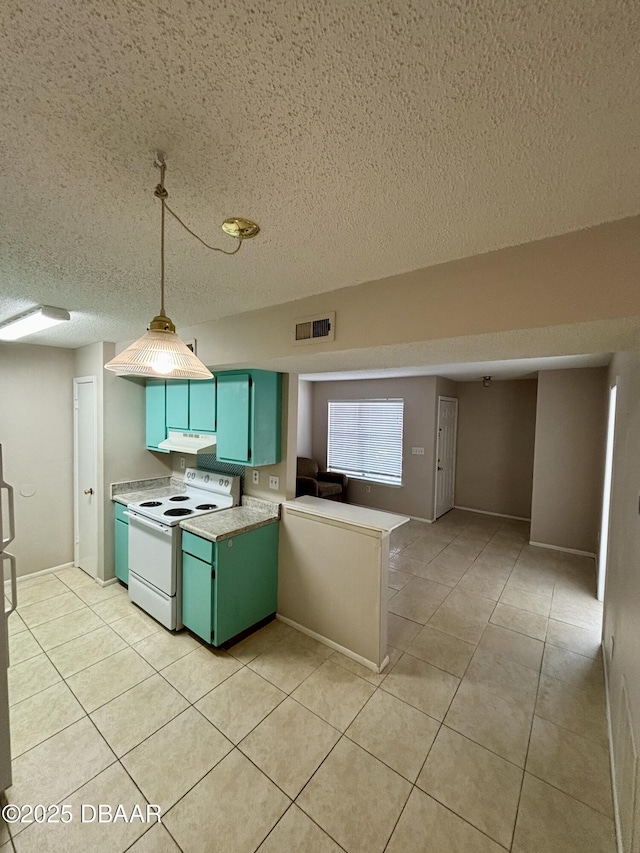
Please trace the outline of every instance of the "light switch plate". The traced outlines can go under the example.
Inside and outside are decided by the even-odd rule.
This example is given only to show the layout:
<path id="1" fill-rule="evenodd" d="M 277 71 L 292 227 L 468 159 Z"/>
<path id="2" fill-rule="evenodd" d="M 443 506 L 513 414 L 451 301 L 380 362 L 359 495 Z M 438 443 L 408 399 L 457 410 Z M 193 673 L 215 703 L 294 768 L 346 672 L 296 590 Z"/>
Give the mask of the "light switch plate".
<path id="1" fill-rule="evenodd" d="M 412 455 L 424 455 L 425 452 L 424 447 L 412 447 Z"/>
<path id="2" fill-rule="evenodd" d="M 260 480 L 260 474 L 259 470 L 255 469 L 254 469 L 252 473 L 252 480 L 253 484 L 259 484 Z"/>
<path id="3" fill-rule="evenodd" d="M 279 477 L 271 475 L 270 477 L 269 475 L 269 488 L 274 490 L 278 490 L 279 488 Z"/>

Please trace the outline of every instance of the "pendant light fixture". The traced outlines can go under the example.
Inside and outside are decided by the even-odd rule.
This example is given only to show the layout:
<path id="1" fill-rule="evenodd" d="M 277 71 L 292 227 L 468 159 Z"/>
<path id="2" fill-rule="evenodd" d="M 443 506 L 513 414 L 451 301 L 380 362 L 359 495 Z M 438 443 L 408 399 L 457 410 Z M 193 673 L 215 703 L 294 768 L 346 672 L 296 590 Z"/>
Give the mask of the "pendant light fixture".
<path id="1" fill-rule="evenodd" d="M 193 236 L 209 249 L 231 255 L 235 254 L 240 250 L 243 240 L 252 238 L 260 231 L 259 226 L 251 221 L 237 217 L 225 221 L 222 226 L 224 232 L 238 239 L 238 246 L 230 252 L 210 246 L 189 228 L 167 204 L 168 194 L 164 186 L 166 167 L 164 155 L 158 152 L 155 162 L 156 167 L 160 169 L 161 178 L 153 194 L 161 201 L 161 239 L 160 243 L 161 265 L 161 298 L 159 314 L 149 323 L 148 332 L 104 365 L 106 369 L 120 375 L 170 379 L 206 380 L 212 378 L 213 374 L 208 369 L 176 334 L 175 325 L 165 313 L 164 295 L 165 287 L 165 219 L 167 211 Z"/>

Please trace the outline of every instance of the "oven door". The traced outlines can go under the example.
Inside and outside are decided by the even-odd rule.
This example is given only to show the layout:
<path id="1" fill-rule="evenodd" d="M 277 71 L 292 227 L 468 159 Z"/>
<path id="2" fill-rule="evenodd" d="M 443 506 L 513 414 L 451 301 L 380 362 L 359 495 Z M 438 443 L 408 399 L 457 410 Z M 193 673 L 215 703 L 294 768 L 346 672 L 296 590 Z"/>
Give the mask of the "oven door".
<path id="1" fill-rule="evenodd" d="M 179 529 L 158 523 L 127 510 L 129 525 L 129 544 L 128 548 L 129 570 L 166 595 L 171 597 L 176 595 L 177 556 L 177 545 L 179 538 Z"/>

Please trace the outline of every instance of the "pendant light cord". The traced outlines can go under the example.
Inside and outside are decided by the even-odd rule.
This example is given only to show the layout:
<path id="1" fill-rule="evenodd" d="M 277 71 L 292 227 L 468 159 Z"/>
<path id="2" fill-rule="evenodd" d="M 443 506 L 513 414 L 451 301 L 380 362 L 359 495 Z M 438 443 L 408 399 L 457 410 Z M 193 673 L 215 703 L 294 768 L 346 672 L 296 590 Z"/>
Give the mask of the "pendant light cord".
<path id="1" fill-rule="evenodd" d="M 165 316 L 165 302 L 164 298 L 165 286 L 165 212 L 166 200 L 168 194 L 164 186 L 164 182 L 166 169 L 166 165 L 163 160 L 157 160 L 156 164 L 160 170 L 161 174 L 160 181 L 155 190 L 154 195 L 161 200 L 161 242 L 160 246 L 161 264 L 160 278 L 161 284 L 161 299 L 160 316 Z"/>
<path id="2" fill-rule="evenodd" d="M 234 250 L 229 251 L 209 245 L 203 239 L 184 223 L 180 217 L 172 210 L 167 203 L 168 193 L 164 186 L 164 182 L 166 170 L 166 164 L 162 155 L 158 154 L 155 161 L 155 165 L 160 169 L 161 175 L 160 182 L 156 187 L 154 195 L 162 201 L 161 228 L 161 292 L 162 312 L 164 315 L 164 252 L 165 230 L 165 210 L 169 212 L 182 227 L 208 249 L 212 251 L 219 252 L 226 255 L 234 255 L 240 251 L 243 239 L 242 235 L 237 235 L 238 245 Z"/>
<path id="3" fill-rule="evenodd" d="M 242 236 L 238 236 L 238 246 L 232 251 L 227 251 L 217 247 L 214 247 L 208 244 L 185 224 L 175 212 L 163 200 L 163 206 L 182 226 L 185 230 L 199 241 L 203 245 L 210 250 L 222 253 L 226 255 L 234 255 L 240 250 L 243 240 Z"/>

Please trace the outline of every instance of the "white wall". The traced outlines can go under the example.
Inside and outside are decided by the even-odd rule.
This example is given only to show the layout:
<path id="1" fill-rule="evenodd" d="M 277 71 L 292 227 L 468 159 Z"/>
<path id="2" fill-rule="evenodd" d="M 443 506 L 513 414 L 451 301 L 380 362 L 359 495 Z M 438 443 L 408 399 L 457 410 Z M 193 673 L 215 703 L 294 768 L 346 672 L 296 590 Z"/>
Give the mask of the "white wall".
<path id="1" fill-rule="evenodd" d="M 566 370 L 540 371 L 538 381 L 530 541 L 596 554 L 598 546 L 601 515 L 606 433 L 607 395 L 607 368 L 589 368 Z"/>
<path id="2" fill-rule="evenodd" d="M 298 392 L 298 409 L 297 432 L 297 456 L 312 458 L 312 444 L 313 393 L 313 383 L 299 379 Z"/>
<path id="3" fill-rule="evenodd" d="M 17 556 L 19 574 L 23 575 L 71 562 L 73 558 L 73 417 L 72 386 L 74 355 L 72 350 L 15 343 L 0 345 L 0 442 L 3 448 L 5 478 L 15 488 L 16 540 L 9 549 Z M 25 497 L 19 492 L 30 483 L 36 490 L 32 497 Z"/>
<path id="4" fill-rule="evenodd" d="M 588 229 L 336 290 L 341 282 L 327 281 L 324 294 L 179 329 L 183 339 L 198 339 L 198 355 L 209 367 L 226 368 L 248 366 L 295 372 L 330 370 L 387 367 L 397 364 L 432 364 L 512 358 L 573 352 L 605 352 L 624 347 L 599 344 L 597 349 L 584 349 L 580 331 L 568 335 L 562 326 L 640 316 L 640 289 L 637 284 L 640 265 L 640 216 Z M 293 342 L 294 319 L 328 310 L 336 310 L 336 341 L 297 347 Z M 587 339 L 606 331 L 606 326 L 586 329 Z M 548 332 L 547 328 L 560 329 L 557 337 Z M 511 336 L 512 330 L 527 330 Z"/>
<path id="5" fill-rule="evenodd" d="M 609 384 L 618 386 L 616 415 L 608 565 L 605 596 L 603 637 L 608 673 L 608 685 L 619 804 L 622 822 L 625 853 L 640 849 L 640 768 L 631 748 L 631 738 L 635 741 L 636 750 L 640 749 L 640 520 L 638 502 L 640 484 L 640 351 L 617 353 L 610 367 Z M 634 817 L 633 809 L 634 792 L 637 800 Z"/>
<path id="6" fill-rule="evenodd" d="M 328 419 L 328 400 L 340 399 L 404 398 L 403 472 L 403 485 L 397 487 L 351 479 L 348 488 L 348 499 L 350 503 L 406 514 L 431 520 L 433 517 L 435 432 L 437 377 L 432 376 L 369 380 L 356 380 L 313 383 L 313 457 L 322 468 L 326 468 L 326 458 Z M 424 447 L 425 455 L 412 455 L 411 447 Z"/>
<path id="7" fill-rule="evenodd" d="M 455 502 L 457 506 L 500 514 L 529 518 L 531 511 L 536 409 L 536 379 L 512 381 L 495 381 L 486 389 L 481 381 L 457 383 L 457 394 L 459 398 Z"/>

